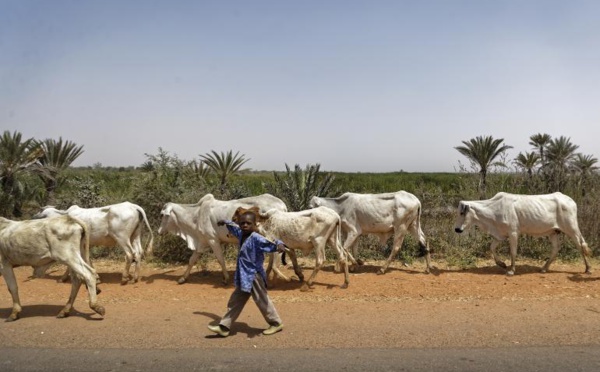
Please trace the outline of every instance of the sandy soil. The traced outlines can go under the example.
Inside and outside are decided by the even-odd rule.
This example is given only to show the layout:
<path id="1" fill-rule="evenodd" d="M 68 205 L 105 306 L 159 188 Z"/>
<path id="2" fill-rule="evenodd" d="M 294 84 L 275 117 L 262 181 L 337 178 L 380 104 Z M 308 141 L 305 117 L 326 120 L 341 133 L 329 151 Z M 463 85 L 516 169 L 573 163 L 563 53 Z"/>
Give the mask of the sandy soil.
<path id="1" fill-rule="evenodd" d="M 68 298 L 70 284 L 56 283 L 63 270 L 61 266 L 51 270 L 45 278 L 29 279 L 31 268 L 16 268 L 23 310 L 20 319 L 14 322 L 0 322 L 0 345 L 7 347 L 114 348 L 352 348 L 489 347 L 529 345 L 584 345 L 600 343 L 600 274 L 583 275 L 583 264 L 554 264 L 550 273 L 540 274 L 541 262 L 519 262 L 516 276 L 508 277 L 490 261 L 480 262 L 475 270 L 455 270 L 437 262 L 435 274 L 424 274 L 421 262 L 407 268 L 399 263 L 393 264 L 385 275 L 376 275 L 381 262 L 368 262 L 351 276 L 349 289 L 340 289 L 344 276 L 334 272 L 331 263 L 319 274 L 311 291 L 301 293 L 299 281 L 284 282 L 278 279 L 271 283 L 269 292 L 285 324 L 284 331 L 271 337 L 260 334 L 267 325 L 251 300 L 234 326 L 230 338 L 212 336 L 205 326 L 216 322 L 223 313 L 233 286 L 221 285 L 221 274 L 212 266 L 208 272 L 193 272 L 188 283 L 179 286 L 176 281 L 185 268 L 145 265 L 142 270 L 142 280 L 136 284 L 120 285 L 121 262 L 102 261 L 95 264 L 102 279 L 100 301 L 106 308 L 105 318 L 98 316 L 89 309 L 85 289 L 81 290 L 71 317 L 64 319 L 54 318 Z M 5 283 L 0 280 L 0 318 L 7 318 L 12 304 Z M 306 278 L 311 273 L 312 261 L 302 261 Z"/>

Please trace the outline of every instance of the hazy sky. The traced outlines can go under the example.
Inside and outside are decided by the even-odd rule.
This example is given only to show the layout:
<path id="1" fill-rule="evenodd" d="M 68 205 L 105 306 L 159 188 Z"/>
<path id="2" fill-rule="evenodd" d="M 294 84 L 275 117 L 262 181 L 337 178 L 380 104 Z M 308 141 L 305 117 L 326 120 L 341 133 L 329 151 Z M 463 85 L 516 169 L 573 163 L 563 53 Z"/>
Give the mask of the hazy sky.
<path id="1" fill-rule="evenodd" d="M 156 154 L 159 147 L 189 161 L 209 151 L 239 151 L 251 159 L 246 165 L 257 170 L 281 170 L 287 165 L 320 163 L 323 170 L 377 172 L 404 170 L 414 172 L 453 171 L 464 158 L 453 148 L 463 141 L 483 134 L 503 139 L 515 148 L 508 153 L 511 159 L 521 151 L 530 151 L 529 136 L 539 132 L 570 137 L 582 153 L 600 157 L 600 1 L 457 0 L 363 1 L 342 0 L 134 1 L 0 0 L 0 130 L 20 131 L 25 137 L 67 139 L 84 146 L 85 152 L 74 165 L 137 166 L 146 161 L 145 153 Z"/>

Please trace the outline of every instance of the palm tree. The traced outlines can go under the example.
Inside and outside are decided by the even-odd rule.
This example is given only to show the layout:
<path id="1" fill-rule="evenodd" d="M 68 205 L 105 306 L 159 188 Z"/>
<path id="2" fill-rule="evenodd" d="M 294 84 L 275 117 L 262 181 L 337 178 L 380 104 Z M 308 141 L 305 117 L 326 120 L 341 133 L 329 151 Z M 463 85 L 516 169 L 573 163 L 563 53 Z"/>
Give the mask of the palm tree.
<path id="1" fill-rule="evenodd" d="M 548 179 L 548 184 L 553 191 L 559 191 L 563 190 L 566 184 L 570 161 L 575 157 L 575 153 L 579 146 L 571 143 L 570 138 L 563 136 L 550 140 L 547 147 L 546 158 L 546 162 L 544 165 L 546 175 Z"/>
<path id="2" fill-rule="evenodd" d="M 245 159 L 244 155 L 239 155 L 239 151 L 233 154 L 231 149 L 226 153 L 221 152 L 220 154 L 213 150 L 211 152 L 200 156 L 206 166 L 220 178 L 220 186 L 221 192 L 224 192 L 226 187 L 227 181 L 230 176 L 240 171 L 241 167 L 251 159 Z"/>
<path id="3" fill-rule="evenodd" d="M 534 168 L 539 164 L 540 160 L 540 156 L 535 152 L 528 152 L 524 153 L 524 154 L 520 152 L 514 160 L 515 165 L 527 173 L 527 177 L 525 181 L 525 187 L 531 192 L 534 184 L 533 181 Z"/>
<path id="4" fill-rule="evenodd" d="M 207 166 L 203 160 L 199 161 L 193 160 L 188 163 L 188 167 L 192 174 L 198 179 L 205 179 L 209 174 L 211 170 L 212 169 Z"/>
<path id="5" fill-rule="evenodd" d="M 54 193 L 60 182 L 60 173 L 70 166 L 83 152 L 83 146 L 77 146 L 74 142 L 68 141 L 63 141 L 61 136 L 58 141 L 51 139 L 47 139 L 38 143 L 40 147 L 43 151 L 43 155 L 40 159 L 41 167 L 37 173 L 44 183 L 46 194 L 46 205 L 54 203 Z"/>
<path id="6" fill-rule="evenodd" d="M 544 165 L 545 161 L 545 150 L 547 146 L 550 142 L 552 138 L 551 135 L 538 133 L 534 135 L 530 136 L 530 140 L 529 144 L 535 148 L 539 152 L 540 160 Z"/>
<path id="7" fill-rule="evenodd" d="M 481 198 L 485 198 L 487 182 L 487 175 L 491 166 L 505 166 L 505 164 L 501 162 L 495 162 L 495 159 L 505 153 L 509 149 L 513 146 L 503 145 L 504 139 L 495 139 L 491 136 L 479 136 L 468 141 L 462 141 L 463 145 L 454 148 L 480 168 L 480 174 L 479 189 Z"/>
<path id="8" fill-rule="evenodd" d="M 520 152 L 517 156 L 514 161 L 517 166 L 518 167 L 526 171 L 530 179 L 533 175 L 533 170 L 540 161 L 540 156 L 534 152 L 527 152 L 524 154 Z"/>
<path id="9" fill-rule="evenodd" d="M 265 187 L 268 192 L 284 200 L 291 211 L 300 211 L 309 208 L 309 202 L 313 196 L 331 196 L 337 191 L 332 189 L 332 184 L 335 177 L 332 173 L 328 173 L 324 174 L 320 172 L 320 164 L 312 165 L 307 165 L 305 169 L 301 169 L 300 165 L 296 164 L 293 171 L 285 164 L 286 170 L 285 174 L 281 175 L 276 172 L 273 173 L 274 177 L 274 182 L 265 184 Z"/>
<path id="10" fill-rule="evenodd" d="M 21 133 L 16 131 L 12 134 L 7 130 L 0 137 L 0 186 L 4 199 L 1 207 L 3 214 L 12 213 L 13 216 L 19 217 L 23 214 L 21 209 L 23 201 L 22 198 L 25 186 L 18 178 L 21 174 L 30 170 L 32 166 L 38 163 L 38 160 L 43 154 L 42 150 L 37 145 L 33 138 L 23 140 Z"/>
<path id="11" fill-rule="evenodd" d="M 581 190 L 582 196 L 586 196 L 586 188 L 589 179 L 592 173 L 598 170 L 598 167 L 595 165 L 599 160 L 591 155 L 584 155 L 578 152 L 571 161 L 570 165 L 573 170 L 579 175 L 579 189 Z"/>

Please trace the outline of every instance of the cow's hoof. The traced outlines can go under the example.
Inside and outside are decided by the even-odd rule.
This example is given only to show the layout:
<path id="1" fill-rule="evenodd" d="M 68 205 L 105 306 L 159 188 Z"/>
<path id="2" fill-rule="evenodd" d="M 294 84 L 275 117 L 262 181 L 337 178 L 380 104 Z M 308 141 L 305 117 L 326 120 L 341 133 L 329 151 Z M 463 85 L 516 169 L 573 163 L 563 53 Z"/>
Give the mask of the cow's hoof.
<path id="1" fill-rule="evenodd" d="M 359 266 L 360 266 L 364 265 L 364 261 L 361 259 L 357 259 L 356 261 Z"/>
<path id="2" fill-rule="evenodd" d="M 539 271 L 542 273 L 547 273 L 547 269 L 545 268 L 543 268 Z"/>
<path id="3" fill-rule="evenodd" d="M 11 322 L 15 321 L 19 319 L 19 315 L 17 314 L 11 314 L 6 320 L 6 322 Z"/>
<path id="4" fill-rule="evenodd" d="M 377 273 L 378 275 L 382 275 L 386 273 L 384 272 L 387 271 L 383 268 L 382 268 L 378 270 Z"/>
<path id="5" fill-rule="evenodd" d="M 497 266 L 498 266 L 504 269 L 508 268 L 507 267 L 507 266 L 504 262 L 500 261 L 498 261 L 496 262 Z"/>
<path id="6" fill-rule="evenodd" d="M 184 284 L 186 282 L 186 278 L 184 277 L 180 277 L 177 281 L 178 284 Z"/>
<path id="7" fill-rule="evenodd" d="M 508 271 L 507 271 L 506 275 L 509 276 L 514 276 L 514 271 L 510 270 Z"/>
<path id="8" fill-rule="evenodd" d="M 345 283 L 341 285 L 342 290 L 343 289 L 347 289 L 348 287 L 348 283 Z"/>
<path id="9" fill-rule="evenodd" d="M 69 312 L 63 311 L 62 311 L 57 315 L 57 319 L 58 318 L 60 319 L 65 318 L 69 316 Z"/>
<path id="10" fill-rule="evenodd" d="M 92 306 L 92 311 L 93 310 L 98 314 L 102 316 L 106 315 L 105 314 L 105 308 L 103 306 L 97 305 L 93 307 Z"/>
<path id="11" fill-rule="evenodd" d="M 354 273 L 356 271 L 356 267 L 355 265 L 351 265 L 350 267 L 349 265 L 349 272 Z"/>
<path id="12" fill-rule="evenodd" d="M 587 270 L 586 269 L 585 274 L 590 275 L 592 274 L 592 271 L 591 270 Z"/>

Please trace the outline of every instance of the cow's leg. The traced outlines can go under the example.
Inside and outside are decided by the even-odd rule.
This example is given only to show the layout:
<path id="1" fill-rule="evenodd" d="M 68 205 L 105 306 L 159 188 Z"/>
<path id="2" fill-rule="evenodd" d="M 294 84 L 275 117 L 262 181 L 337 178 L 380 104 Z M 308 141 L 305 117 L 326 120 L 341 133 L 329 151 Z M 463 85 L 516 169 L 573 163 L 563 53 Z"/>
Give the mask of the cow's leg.
<path id="1" fill-rule="evenodd" d="M 220 264 L 223 275 L 223 282 L 222 280 L 223 285 L 227 285 L 229 282 L 229 275 L 227 270 L 225 261 L 224 257 L 223 248 L 219 241 L 215 240 L 210 240 L 209 243 L 214 253 L 219 264 Z"/>
<path id="2" fill-rule="evenodd" d="M 313 271 L 307 282 L 302 286 L 301 290 L 304 291 L 308 290 L 312 285 L 316 276 L 321 268 L 324 262 L 325 254 L 325 240 L 318 238 L 311 237 L 311 241 L 313 245 L 315 253 L 315 266 Z"/>
<path id="3" fill-rule="evenodd" d="M 548 259 L 544 265 L 541 270 L 542 273 L 546 273 L 549 269 L 550 265 L 555 261 L 557 255 L 560 248 L 559 236 L 558 234 L 560 233 L 554 233 L 549 236 L 550 242 L 551 240 L 552 249 L 550 255 Z"/>
<path id="4" fill-rule="evenodd" d="M 425 256 L 426 266 L 425 273 L 431 273 L 431 265 L 430 250 L 428 245 L 424 234 L 416 220 L 410 225 L 410 230 L 411 234 L 416 241 L 417 239 L 420 249 L 420 256 Z"/>
<path id="5" fill-rule="evenodd" d="M 338 240 L 335 234 L 330 235 L 329 243 L 334 249 L 337 255 L 338 259 L 336 263 L 336 272 L 342 271 L 337 266 L 343 266 L 344 270 L 344 283 L 340 288 L 347 288 L 349 284 L 349 280 L 348 255 Z"/>
<path id="6" fill-rule="evenodd" d="M 69 280 L 70 276 L 70 271 L 68 267 L 65 270 L 65 271 L 61 277 L 58 281 L 62 283 L 66 283 Z M 97 271 L 95 271 L 96 284 L 101 284 L 101 279 Z M 90 261 L 89 263 L 91 267 L 95 269 L 95 268 L 92 262 Z"/>
<path id="7" fill-rule="evenodd" d="M 384 274 L 388 268 L 391 262 L 394 258 L 400 249 L 407 231 L 403 225 L 395 229 L 395 233 L 392 251 L 391 251 L 390 255 L 386 261 L 383 266 L 379 271 L 378 274 Z"/>
<path id="8" fill-rule="evenodd" d="M 129 238 L 125 238 L 121 237 L 113 236 L 113 238 L 116 242 L 124 251 L 126 259 L 125 267 L 123 273 L 122 272 L 121 284 L 124 285 L 128 283 L 131 278 L 131 283 L 136 281 L 135 277 L 131 276 L 130 273 L 131 266 L 134 265 L 134 271 L 136 270 L 137 262 L 138 258 L 136 254 L 135 250 L 130 241 Z"/>
<path id="9" fill-rule="evenodd" d="M 66 283 L 69 279 L 69 269 L 68 266 L 65 270 L 65 271 L 61 277 L 59 278 L 59 282 Z"/>
<path id="10" fill-rule="evenodd" d="M 350 230 L 347 234 L 346 240 L 345 240 L 343 245 L 344 249 L 348 252 L 353 251 L 354 256 L 352 260 L 352 266 L 350 269 L 351 272 L 355 272 L 357 265 L 362 265 L 365 263 L 359 259 L 355 259 L 358 255 L 358 249 L 357 240 L 360 235 L 358 231 L 354 230 Z"/>
<path id="11" fill-rule="evenodd" d="M 516 266 L 515 262 L 516 258 L 518 242 L 518 235 L 516 234 L 512 234 L 510 236 L 509 234 L 510 256 L 511 263 L 510 268 L 507 272 L 508 277 L 509 276 L 513 276 L 514 275 L 516 270 Z"/>
<path id="12" fill-rule="evenodd" d="M 354 271 L 354 267 L 358 266 L 358 261 L 354 259 L 353 255 L 348 251 L 344 249 L 343 252 L 345 257 L 345 261 L 344 266 L 346 266 L 350 271 Z M 336 261 L 334 269 L 336 273 L 337 273 L 341 272 L 342 268 L 341 267 L 341 261 L 339 260 L 337 261 Z"/>
<path id="13" fill-rule="evenodd" d="M 585 274 L 591 274 L 591 266 L 587 258 L 592 255 L 592 251 L 588 246 L 578 228 L 576 230 L 570 231 L 562 231 L 571 238 L 581 253 L 584 261 L 585 267 Z"/>
<path id="14" fill-rule="evenodd" d="M 281 265 L 279 261 L 281 258 L 281 254 L 279 253 L 270 253 L 269 256 L 268 266 L 266 272 L 268 278 L 273 270 L 275 276 L 276 276 L 288 282 L 292 280 L 284 274 L 280 269 Z"/>
<path id="15" fill-rule="evenodd" d="M 12 297 L 13 305 L 11 313 L 6 321 L 13 321 L 17 320 L 22 309 L 19 298 L 17 283 L 16 278 L 14 274 L 13 267 L 8 265 L 8 262 L 2 266 L 0 266 L 1 270 L 0 271 L 4 277 L 6 283 L 9 291 Z"/>
<path id="16" fill-rule="evenodd" d="M 141 262 L 143 254 L 143 248 L 141 244 L 141 240 L 140 236 L 139 231 L 137 228 L 136 233 L 131 241 L 131 244 L 134 256 L 134 264 L 133 279 L 132 279 L 134 283 L 138 282 L 141 268 Z"/>
<path id="17" fill-rule="evenodd" d="M 297 256 L 295 250 L 290 248 L 287 252 L 292 262 L 293 268 L 296 275 L 297 276 L 299 281 L 302 282 L 304 281 L 304 276 L 300 267 L 297 260 Z"/>
<path id="18" fill-rule="evenodd" d="M 92 267 L 86 264 L 80 257 L 80 262 L 75 262 L 69 265 L 72 285 L 70 295 L 67 303 L 57 316 L 59 318 L 63 318 L 68 316 L 76 298 L 82 282 L 82 278 L 85 281 L 89 298 L 89 307 L 101 316 L 105 316 L 105 308 L 97 303 L 97 297 L 95 271 Z"/>
<path id="19" fill-rule="evenodd" d="M 347 252 L 345 252 L 342 250 L 336 249 L 338 256 L 338 262 L 340 266 L 343 266 L 344 270 L 344 282 L 342 286 L 341 284 L 341 288 L 348 288 L 349 282 L 349 269 Z"/>
<path id="20" fill-rule="evenodd" d="M 62 283 L 66 283 L 69 280 L 70 276 L 70 271 L 68 267 L 66 267 L 65 271 L 61 277 L 58 281 Z M 96 281 L 96 284 L 100 284 L 101 283 L 101 279 L 95 268 L 92 261 L 90 259 L 89 264 L 93 269 L 94 269 Z"/>
<path id="21" fill-rule="evenodd" d="M 190 274 L 191 270 L 198 260 L 201 254 L 199 249 L 195 249 L 197 250 L 194 250 L 189 260 L 188 265 L 185 271 L 180 278 L 179 277 L 177 281 L 179 285 L 185 283 Z"/>
<path id="22" fill-rule="evenodd" d="M 491 249 L 490 247 L 493 256 L 494 262 L 495 260 L 496 265 L 502 268 L 507 269 L 507 265 L 501 260 L 498 257 L 496 249 L 500 242 L 499 240 L 495 239 L 494 239 L 491 244 Z"/>
<path id="23" fill-rule="evenodd" d="M 272 270 L 273 272 L 274 258 L 275 254 L 273 253 L 268 255 L 268 265 L 266 271 L 266 275 L 267 279 L 272 279 L 274 278 L 270 278 L 271 274 Z"/>

